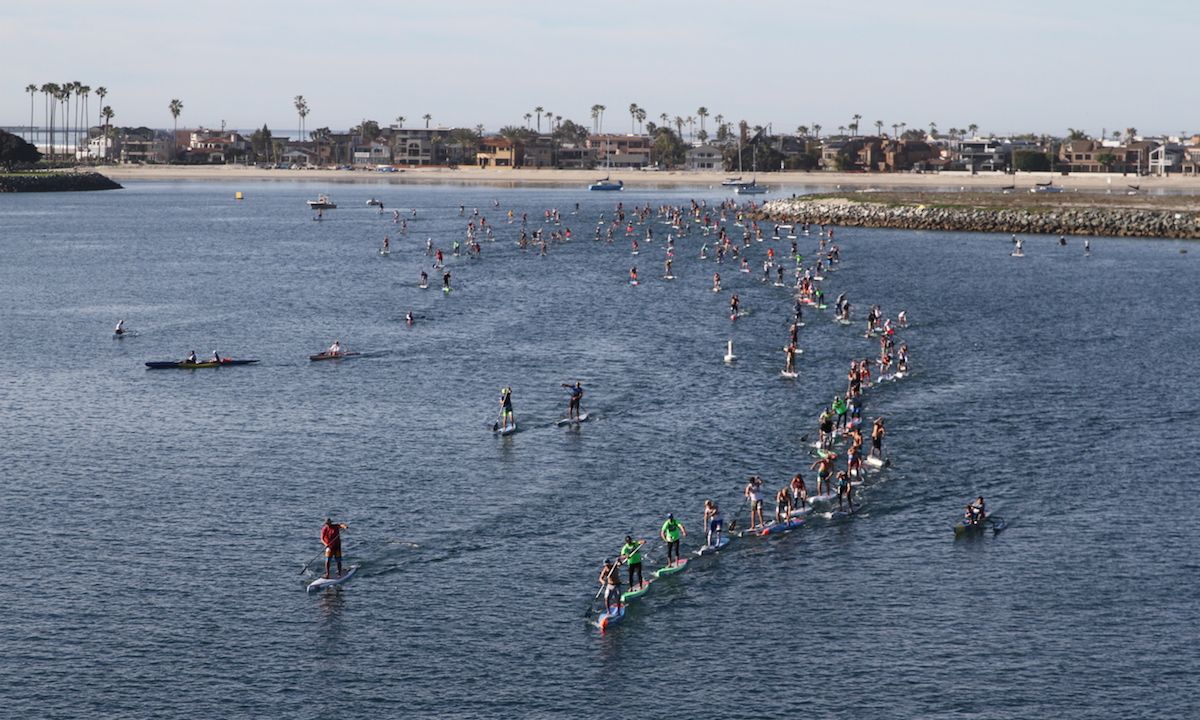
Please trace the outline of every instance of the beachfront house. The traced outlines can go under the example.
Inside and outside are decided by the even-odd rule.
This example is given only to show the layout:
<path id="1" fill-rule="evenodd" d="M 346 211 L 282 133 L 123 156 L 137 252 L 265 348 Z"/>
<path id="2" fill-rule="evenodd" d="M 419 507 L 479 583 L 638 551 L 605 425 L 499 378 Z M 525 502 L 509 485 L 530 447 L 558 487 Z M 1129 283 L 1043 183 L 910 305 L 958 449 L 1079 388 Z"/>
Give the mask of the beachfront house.
<path id="1" fill-rule="evenodd" d="M 723 154 L 720 148 L 706 144 L 688 149 L 685 156 L 685 167 L 689 170 L 723 170 Z"/>
<path id="2" fill-rule="evenodd" d="M 596 166 L 596 155 L 593 149 L 585 146 L 568 143 L 560 145 L 557 150 L 557 167 L 565 169 L 589 169 Z"/>
<path id="3" fill-rule="evenodd" d="M 1083 139 L 1065 141 L 1059 146 L 1058 161 L 1061 169 L 1071 172 L 1114 172 L 1144 174 L 1150 172 L 1150 154 L 1160 144 L 1154 141 L 1142 140 L 1131 141 L 1123 144 L 1113 141 Z"/>
<path id="4" fill-rule="evenodd" d="M 373 167 L 379 165 L 392 163 L 392 153 L 391 148 L 388 144 L 377 142 L 372 142 L 354 146 L 352 156 L 352 164 L 357 167 Z"/>
<path id="5" fill-rule="evenodd" d="M 524 143 L 510 141 L 508 138 L 498 136 L 483 138 L 480 142 L 480 148 L 475 157 L 476 165 L 481 168 L 513 168 L 522 166 L 524 158 Z"/>
<path id="6" fill-rule="evenodd" d="M 170 142 L 168 138 L 155 136 L 151 130 L 150 136 L 131 133 L 125 135 L 120 141 L 119 160 L 123 163 L 158 164 L 168 162 L 170 150 Z"/>
<path id="7" fill-rule="evenodd" d="M 639 169 L 649 164 L 652 145 L 651 137 L 644 135 L 599 134 L 588 136 L 587 146 L 596 152 L 596 165 L 614 168 Z"/>
<path id="8" fill-rule="evenodd" d="M 447 148 L 450 141 L 451 128 L 402 128 L 394 125 L 389 128 L 393 158 L 393 162 L 398 165 L 420 166 L 427 165 L 443 165 L 447 163 Z"/>

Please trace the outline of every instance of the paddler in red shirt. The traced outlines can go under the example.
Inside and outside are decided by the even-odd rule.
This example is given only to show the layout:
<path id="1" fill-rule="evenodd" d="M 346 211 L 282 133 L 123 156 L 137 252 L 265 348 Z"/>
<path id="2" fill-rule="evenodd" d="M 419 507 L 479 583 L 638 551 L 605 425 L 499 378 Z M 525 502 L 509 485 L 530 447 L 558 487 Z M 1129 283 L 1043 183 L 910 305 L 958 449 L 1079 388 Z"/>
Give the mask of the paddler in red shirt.
<path id="1" fill-rule="evenodd" d="M 330 558 L 336 558 L 339 578 L 343 573 L 342 566 L 342 554 L 340 540 L 340 531 L 349 527 L 343 523 L 335 523 L 328 517 L 322 527 L 320 538 L 322 543 L 325 547 L 325 571 L 324 578 L 330 578 Z"/>

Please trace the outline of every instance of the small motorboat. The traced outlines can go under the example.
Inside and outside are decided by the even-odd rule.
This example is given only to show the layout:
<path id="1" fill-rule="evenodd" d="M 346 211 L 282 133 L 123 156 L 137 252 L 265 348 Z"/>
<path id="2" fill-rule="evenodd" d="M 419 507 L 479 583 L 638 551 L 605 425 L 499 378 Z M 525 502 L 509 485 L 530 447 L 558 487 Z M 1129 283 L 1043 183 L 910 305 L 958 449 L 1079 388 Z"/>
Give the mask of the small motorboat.
<path id="1" fill-rule="evenodd" d="M 326 195 L 321 195 L 315 200 L 306 201 L 309 207 L 314 210 L 319 210 L 336 209 L 337 205 Z"/>
<path id="2" fill-rule="evenodd" d="M 623 181 L 611 181 L 609 177 L 596 181 L 589 186 L 589 190 L 594 191 L 619 191 L 623 189 Z"/>

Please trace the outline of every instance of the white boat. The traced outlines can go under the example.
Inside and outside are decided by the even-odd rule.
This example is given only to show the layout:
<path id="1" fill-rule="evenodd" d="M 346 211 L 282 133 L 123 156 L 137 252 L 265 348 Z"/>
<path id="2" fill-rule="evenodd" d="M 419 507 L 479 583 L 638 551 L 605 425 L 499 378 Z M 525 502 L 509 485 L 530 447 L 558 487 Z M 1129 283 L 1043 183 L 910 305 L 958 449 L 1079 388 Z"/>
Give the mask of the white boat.
<path id="1" fill-rule="evenodd" d="M 308 206 L 313 210 L 336 209 L 337 205 L 329 199 L 329 197 L 325 195 L 321 195 L 315 200 L 311 200 L 307 201 Z"/>
<path id="2" fill-rule="evenodd" d="M 729 187 L 737 187 L 746 184 L 742 179 L 740 175 L 739 177 L 728 178 L 721 183 L 722 186 Z"/>

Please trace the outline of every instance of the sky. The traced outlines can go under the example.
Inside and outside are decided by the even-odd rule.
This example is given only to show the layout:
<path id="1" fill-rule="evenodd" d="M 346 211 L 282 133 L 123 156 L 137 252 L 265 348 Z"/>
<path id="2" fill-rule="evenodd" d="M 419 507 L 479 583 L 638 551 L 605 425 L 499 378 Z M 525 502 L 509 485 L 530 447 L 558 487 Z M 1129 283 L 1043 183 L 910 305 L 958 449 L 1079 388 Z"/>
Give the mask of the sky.
<path id="1" fill-rule="evenodd" d="M 185 3 L 139 0 L 103 4 L 94 0 L 3 0 L 0 4 L 0 126 L 28 125 L 31 104 L 25 85 L 76 80 L 108 89 L 115 124 L 170 128 L 169 100 L 184 102 L 179 126 L 250 128 L 268 124 L 277 135 L 297 132 L 293 97 L 303 94 L 310 108 L 306 128 L 346 129 L 364 119 L 421 127 L 428 112 L 435 127 L 521 125 L 537 105 L 589 127 L 591 105 L 604 104 L 604 130 L 630 132 L 629 104 L 645 107 L 650 119 L 695 115 L 702 105 L 714 116 L 784 131 L 820 124 L 824 135 L 862 115 L 861 130 L 904 122 L 910 128 L 978 126 L 983 134 L 1089 132 L 1136 127 L 1143 135 L 1200 130 L 1188 57 L 1200 23 L 1200 4 L 1190 0 L 1150 0 L 1134 4 L 1103 0 L 1007 0 L 1002 2 L 825 0 L 612 0 L 590 4 L 572 0 L 359 0 L 344 2 L 195 0 Z"/>

